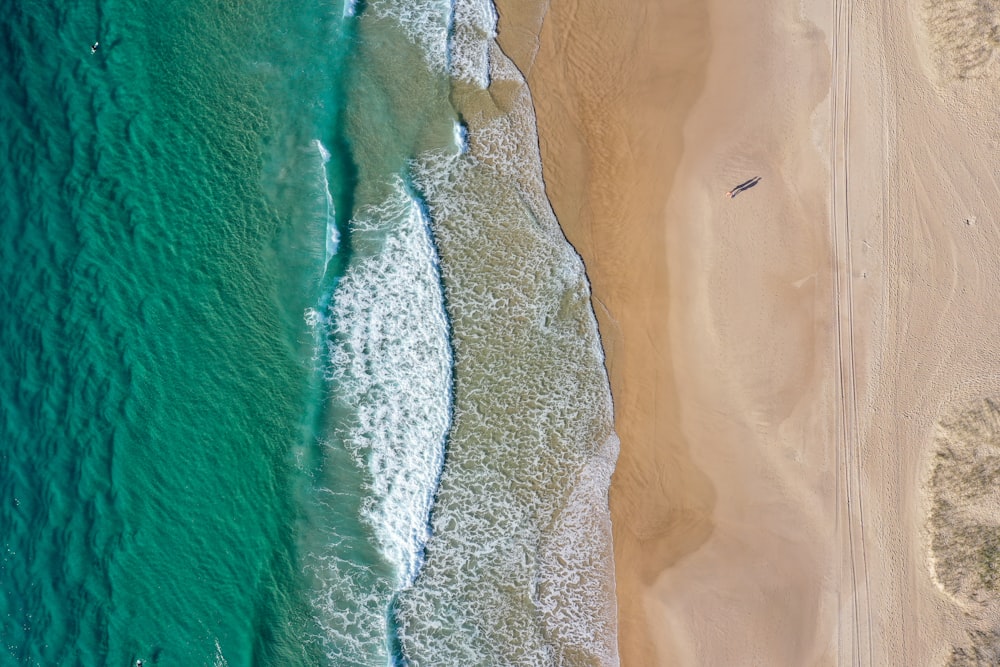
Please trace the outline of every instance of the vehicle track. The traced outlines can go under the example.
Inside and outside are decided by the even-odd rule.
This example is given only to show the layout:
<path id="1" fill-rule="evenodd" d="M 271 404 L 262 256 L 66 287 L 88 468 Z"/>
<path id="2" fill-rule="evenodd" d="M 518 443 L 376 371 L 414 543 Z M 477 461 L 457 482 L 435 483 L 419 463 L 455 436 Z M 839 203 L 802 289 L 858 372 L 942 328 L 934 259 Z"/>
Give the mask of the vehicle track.
<path id="1" fill-rule="evenodd" d="M 877 325 L 884 336 L 895 329 L 903 321 L 899 291 L 893 276 L 898 276 L 901 264 L 897 196 L 900 172 L 897 150 L 898 134 L 896 82 L 901 78 L 895 65 L 887 56 L 887 46 L 883 44 L 879 52 L 880 75 L 880 101 L 882 181 L 881 207 L 882 247 L 882 273 L 880 298 L 883 305 L 881 322 Z M 899 640 L 899 655 L 905 660 L 911 655 L 909 645 L 910 630 L 908 626 L 909 610 L 903 603 L 905 596 L 900 595 L 897 611 L 900 625 Z M 895 12 L 887 4 L 878 11 L 878 29 L 888 35 Z M 905 568 L 898 568 L 896 578 L 898 589 L 906 592 L 908 585 Z M 891 394 L 891 410 L 895 415 L 902 411 L 898 389 Z M 899 357 L 890 361 L 892 368 L 887 377 L 901 378 Z M 897 488 L 904 488 L 903 477 L 905 473 L 900 467 L 896 472 Z M 900 442 L 900 435 L 897 427 L 891 438 L 892 442 Z M 903 516 L 903 506 L 896 505 L 897 516 Z"/>
<path id="2" fill-rule="evenodd" d="M 849 652 L 851 665 L 873 665 L 872 629 L 863 496 L 859 450 L 856 372 L 852 245 L 850 221 L 850 171 L 849 167 L 851 68 L 851 34 L 853 23 L 853 0 L 836 0 L 834 6 L 834 27 L 831 45 L 832 71 L 831 101 L 830 232 L 834 258 L 834 304 L 836 320 L 835 334 L 838 354 L 837 375 L 839 392 L 836 455 L 838 476 L 837 495 L 837 532 L 847 548 L 850 581 L 846 583 L 844 571 L 840 575 L 839 617 L 843 622 L 844 584 L 849 584 L 851 631 Z M 838 643 L 843 653 L 845 649 L 842 626 L 838 625 Z"/>

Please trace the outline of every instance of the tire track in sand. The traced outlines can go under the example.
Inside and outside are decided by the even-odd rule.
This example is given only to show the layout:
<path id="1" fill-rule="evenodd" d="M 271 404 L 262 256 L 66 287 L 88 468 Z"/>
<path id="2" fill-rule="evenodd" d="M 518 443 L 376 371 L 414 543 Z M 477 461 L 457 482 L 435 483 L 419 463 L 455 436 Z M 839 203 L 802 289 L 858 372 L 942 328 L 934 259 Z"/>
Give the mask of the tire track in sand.
<path id="1" fill-rule="evenodd" d="M 848 612 L 851 621 L 849 647 L 844 644 L 843 630 L 844 612 L 844 563 L 842 559 L 838 600 L 838 640 L 842 664 L 845 651 L 850 653 L 852 665 L 874 665 L 870 607 L 870 588 L 865 540 L 865 523 L 859 452 L 855 346 L 854 337 L 853 275 L 849 205 L 850 170 L 849 165 L 851 70 L 851 36 L 853 17 L 853 0 L 836 0 L 834 7 L 834 26 L 831 44 L 831 101 L 830 230 L 834 261 L 834 305 L 836 321 L 837 377 L 839 390 L 838 427 L 836 442 L 838 480 L 837 489 L 837 531 L 847 550 L 847 567 L 850 574 Z"/>

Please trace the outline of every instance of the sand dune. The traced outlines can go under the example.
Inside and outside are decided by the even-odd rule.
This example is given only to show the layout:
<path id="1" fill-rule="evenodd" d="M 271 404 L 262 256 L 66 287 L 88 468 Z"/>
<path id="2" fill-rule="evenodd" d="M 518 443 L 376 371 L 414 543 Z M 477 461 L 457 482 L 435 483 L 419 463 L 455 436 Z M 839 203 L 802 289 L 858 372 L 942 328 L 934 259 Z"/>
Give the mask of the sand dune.
<path id="1" fill-rule="evenodd" d="M 929 532 L 932 570 L 940 589 L 962 602 L 972 602 L 985 605 L 1000 600 L 1000 411 L 994 401 L 986 400 L 956 416 L 938 421 L 936 445 L 929 483 L 930 491 Z"/>
<path id="2" fill-rule="evenodd" d="M 942 79 L 996 78 L 1000 71 L 1000 3 L 995 0 L 925 0 L 921 8 L 922 18 L 931 42 L 934 62 Z"/>
<path id="3" fill-rule="evenodd" d="M 627 11 L 594 0 L 502 1 L 501 43 L 527 75 L 536 104 L 547 189 L 563 228 L 586 262 L 608 360 L 623 451 L 611 491 L 623 665 L 996 664 L 1000 618 L 994 599 L 996 530 L 990 402 L 1000 394 L 1000 138 L 996 2 L 760 2 L 665 0 L 630 3 Z M 757 175 L 761 182 L 733 199 L 722 196 L 735 185 Z"/>

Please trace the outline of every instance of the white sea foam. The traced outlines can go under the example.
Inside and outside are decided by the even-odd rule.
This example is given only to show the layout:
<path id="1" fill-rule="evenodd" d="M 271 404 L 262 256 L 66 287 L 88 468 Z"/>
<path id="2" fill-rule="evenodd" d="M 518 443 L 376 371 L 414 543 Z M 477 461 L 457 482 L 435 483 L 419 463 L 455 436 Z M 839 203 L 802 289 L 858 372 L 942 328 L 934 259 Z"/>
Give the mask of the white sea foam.
<path id="1" fill-rule="evenodd" d="M 319 328 L 324 324 L 326 319 L 320 312 L 313 308 L 307 308 L 304 313 L 304 321 L 311 332 L 317 333 Z"/>
<path id="2" fill-rule="evenodd" d="M 325 651 L 327 659 L 333 664 L 370 664 L 389 661 L 386 640 L 388 632 L 386 607 L 392 591 L 374 575 L 370 567 L 334 555 L 343 545 L 332 544 L 325 555 L 314 554 L 306 567 L 313 580 L 313 603 L 317 610 L 320 636 L 313 638 Z"/>
<path id="3" fill-rule="evenodd" d="M 435 71 L 446 72 L 448 63 L 448 36 L 452 9 L 450 0 L 372 0 L 369 5 L 369 9 L 374 15 L 384 18 L 388 18 L 398 22 L 406 36 L 421 49 L 430 67 Z"/>
<path id="4" fill-rule="evenodd" d="M 527 89 L 522 87 L 511 114 L 471 118 L 465 153 L 425 155 L 413 165 L 414 176 L 430 207 L 454 333 L 456 396 L 448 459 L 435 506 L 433 532 L 419 579 L 399 599 L 400 636 L 410 665 L 455 664 L 617 664 L 616 616 L 607 491 L 617 451 L 607 379 L 582 262 L 564 239 L 544 194 L 533 117 Z M 520 74 L 492 42 L 495 18 L 489 2 L 460 0 L 455 7 L 451 69 L 453 76 L 480 85 L 506 78 L 520 86 Z"/>
<path id="5" fill-rule="evenodd" d="M 618 660 L 615 616 L 606 612 L 616 607 L 614 583 L 607 570 L 613 546 L 609 514 L 594 511 L 606 507 L 608 490 L 619 448 L 618 436 L 612 435 L 585 466 L 578 478 L 564 508 L 541 542 L 540 555 L 540 576 L 537 602 L 547 635 L 563 646 L 583 647 L 603 664 L 616 664 Z M 565 604 L 571 600 L 582 600 L 590 603 L 581 605 Z"/>
<path id="6" fill-rule="evenodd" d="M 411 164 L 412 176 L 427 205 L 431 219 L 400 180 L 382 202 L 361 209 L 350 223 L 354 259 L 339 283 L 329 312 L 306 311 L 312 328 L 332 333 L 320 359 L 336 392 L 337 413 L 345 415 L 329 446 L 344 444 L 365 480 L 360 515 L 394 576 L 387 578 L 363 560 L 341 556 L 357 547 L 337 542 L 312 562 L 324 641 L 332 661 L 365 663 L 364 656 L 385 656 L 389 627 L 385 606 L 398 592 L 399 637 L 409 664 L 616 665 L 615 608 L 607 491 L 617 451 L 608 385 L 583 265 L 564 238 L 544 194 L 530 98 L 522 86 L 509 114 L 468 116 L 468 129 L 456 123 L 452 146 L 423 155 Z M 507 78 L 518 91 L 520 75 L 494 44 L 497 16 L 490 0 L 457 0 L 453 12 L 443 0 L 371 0 L 370 12 L 399 22 L 408 38 L 424 50 L 428 66 L 481 88 Z M 450 346 L 439 279 L 446 285 L 453 337 Z M 442 474 L 444 437 L 450 426 L 448 462 Z M 434 501 L 433 532 L 426 525 Z M 449 392 L 454 372 L 454 414 Z"/>
<path id="7" fill-rule="evenodd" d="M 464 125 L 460 122 L 456 120 L 453 127 L 453 139 L 457 154 L 464 153 L 468 149 L 467 136 L 467 131 Z"/>
<path id="8" fill-rule="evenodd" d="M 339 244 L 339 233 L 336 226 L 336 213 L 332 195 L 330 189 L 326 167 L 332 155 L 318 139 L 314 139 L 312 143 L 317 150 L 320 158 L 319 172 L 325 204 L 325 253 L 324 270 L 337 251 Z"/>
<path id="9" fill-rule="evenodd" d="M 215 654 L 213 664 L 214 667 L 228 667 L 228 662 L 224 656 L 221 647 L 218 637 L 215 640 Z"/>
<path id="10" fill-rule="evenodd" d="M 341 416 L 327 446 L 333 454 L 346 448 L 363 481 L 359 518 L 371 532 L 375 546 L 392 575 L 387 577 L 384 566 L 344 554 L 364 552 L 363 537 L 332 534 L 330 543 L 309 561 L 322 644 L 331 661 L 365 664 L 388 659 L 389 606 L 394 595 L 415 580 L 429 533 L 429 514 L 442 465 L 451 406 L 451 354 L 436 255 L 420 203 L 397 178 L 384 202 L 362 208 L 350 223 L 353 258 L 335 290 L 327 315 L 310 308 L 305 317 L 311 328 L 328 333 L 322 361 L 334 392 L 334 411 Z M 325 493 L 330 516 L 338 515 L 355 500 L 329 489 Z"/>
<path id="11" fill-rule="evenodd" d="M 331 317 L 335 341 L 330 350 L 330 379 L 338 391 L 338 400 L 354 413 L 339 434 L 359 464 L 367 470 L 370 495 L 362 514 L 376 533 L 382 554 L 397 570 L 398 586 L 408 585 L 415 577 L 428 533 L 428 517 L 442 463 L 444 440 L 450 417 L 451 356 L 436 257 L 421 207 L 399 180 L 389 198 L 379 206 L 363 209 L 351 223 L 355 258 L 334 294 Z"/>
<path id="12" fill-rule="evenodd" d="M 317 148 L 319 154 L 322 162 L 325 165 L 331 159 L 331 154 L 319 140 L 315 139 L 313 142 L 314 147 Z"/>
<path id="13" fill-rule="evenodd" d="M 498 18 L 495 7 L 490 0 L 458 0 L 453 6 L 453 22 L 449 58 L 451 75 L 457 79 L 485 88 L 490 84 L 490 47 L 495 38 Z"/>

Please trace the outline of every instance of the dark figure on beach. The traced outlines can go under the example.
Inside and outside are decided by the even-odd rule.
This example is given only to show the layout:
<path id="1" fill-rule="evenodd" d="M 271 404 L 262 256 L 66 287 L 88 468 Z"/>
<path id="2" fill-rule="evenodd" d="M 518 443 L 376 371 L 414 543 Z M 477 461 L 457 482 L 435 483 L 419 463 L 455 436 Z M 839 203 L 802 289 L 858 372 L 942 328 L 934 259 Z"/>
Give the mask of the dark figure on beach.
<path id="1" fill-rule="evenodd" d="M 756 176 L 736 186 L 725 194 L 727 198 L 733 198 L 742 192 L 757 185 L 761 179 L 761 176 Z"/>

